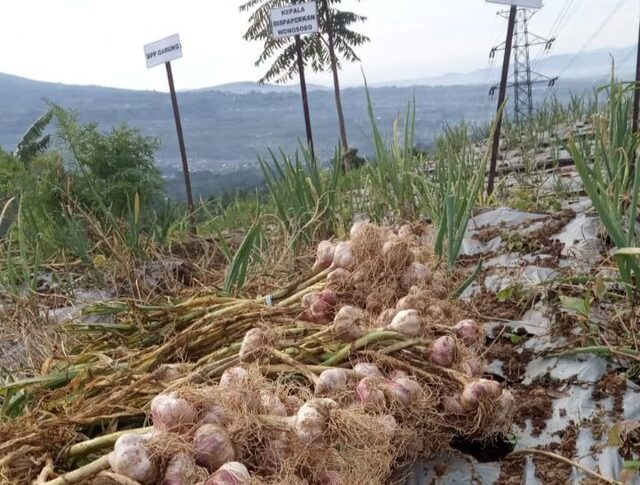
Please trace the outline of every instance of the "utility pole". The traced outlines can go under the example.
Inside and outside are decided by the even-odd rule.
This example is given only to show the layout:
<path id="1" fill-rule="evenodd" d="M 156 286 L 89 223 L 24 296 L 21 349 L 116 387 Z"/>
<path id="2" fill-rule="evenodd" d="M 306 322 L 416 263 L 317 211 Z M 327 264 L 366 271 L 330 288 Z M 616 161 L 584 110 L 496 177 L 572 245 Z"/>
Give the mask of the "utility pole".
<path id="1" fill-rule="evenodd" d="M 511 5 L 508 21 L 507 37 L 505 43 L 503 65 L 498 101 L 496 125 L 494 131 L 493 143 L 492 147 L 487 193 L 489 195 L 493 194 L 497 159 L 499 148 L 499 144 L 503 112 L 503 107 L 506 97 L 506 92 L 510 61 L 517 8 L 515 5 Z"/>
<path id="2" fill-rule="evenodd" d="M 514 54 L 513 82 L 507 86 L 514 88 L 514 111 L 515 121 L 519 124 L 531 119 L 533 112 L 533 85 L 545 83 L 551 88 L 559 77 L 550 77 L 532 70 L 530 59 L 530 47 L 544 46 L 545 51 L 550 50 L 556 38 L 547 39 L 529 31 L 528 23 L 536 12 L 523 7 L 516 7 L 517 11 L 514 21 L 514 36 L 512 49 Z M 496 52 L 506 48 L 506 43 L 493 47 L 490 53 L 490 58 L 494 57 Z M 507 19 L 511 16 L 511 12 L 504 11 L 497 14 Z M 491 88 L 490 95 L 496 90 L 495 86 Z"/>

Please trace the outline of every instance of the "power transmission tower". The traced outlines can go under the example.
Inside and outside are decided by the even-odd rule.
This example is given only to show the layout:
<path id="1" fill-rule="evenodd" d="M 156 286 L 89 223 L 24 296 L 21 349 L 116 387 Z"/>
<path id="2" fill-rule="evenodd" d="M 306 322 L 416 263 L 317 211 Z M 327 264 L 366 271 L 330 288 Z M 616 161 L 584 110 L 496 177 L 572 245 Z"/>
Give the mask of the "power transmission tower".
<path id="1" fill-rule="evenodd" d="M 537 72 L 531 69 L 530 48 L 537 46 L 544 46 L 545 51 L 549 50 L 556 38 L 546 39 L 529 31 L 528 25 L 531 18 L 538 11 L 533 11 L 517 6 L 513 37 L 514 62 L 513 67 L 513 81 L 507 85 L 514 88 L 515 117 L 516 123 L 520 123 L 531 118 L 533 111 L 533 85 L 545 83 L 551 88 L 559 77 L 550 77 Z M 491 48 L 490 57 L 492 60 L 498 51 L 505 50 L 506 42 Z M 502 11 L 497 14 L 509 20 L 510 11 Z M 498 86 L 492 86 L 489 95 L 493 96 Z"/>

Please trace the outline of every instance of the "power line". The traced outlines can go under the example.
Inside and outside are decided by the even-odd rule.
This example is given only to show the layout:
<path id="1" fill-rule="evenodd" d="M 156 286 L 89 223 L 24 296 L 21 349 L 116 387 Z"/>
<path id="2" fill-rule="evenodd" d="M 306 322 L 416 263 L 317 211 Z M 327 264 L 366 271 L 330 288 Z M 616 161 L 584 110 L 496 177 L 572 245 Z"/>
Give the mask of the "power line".
<path id="1" fill-rule="evenodd" d="M 577 59 L 589 46 L 608 24 L 612 20 L 618 9 L 629 0 L 620 0 L 613 8 L 604 20 L 578 52 L 574 54 L 565 67 L 560 72 L 559 76 L 562 76 L 573 64 Z"/>

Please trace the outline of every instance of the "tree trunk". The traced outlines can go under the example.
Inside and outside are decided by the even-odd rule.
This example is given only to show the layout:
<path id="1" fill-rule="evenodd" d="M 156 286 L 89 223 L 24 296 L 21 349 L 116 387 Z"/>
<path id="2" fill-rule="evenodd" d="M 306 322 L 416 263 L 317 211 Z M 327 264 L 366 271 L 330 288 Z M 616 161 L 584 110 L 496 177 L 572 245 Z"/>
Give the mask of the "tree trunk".
<path id="1" fill-rule="evenodd" d="M 332 73 L 333 77 L 334 91 L 340 134 L 340 139 L 343 155 L 344 170 L 348 171 L 350 167 L 349 154 L 349 149 L 343 110 L 342 106 L 336 54 L 335 53 L 335 48 L 333 28 L 330 7 L 327 0 L 324 0 L 327 15 L 328 45 Z"/>

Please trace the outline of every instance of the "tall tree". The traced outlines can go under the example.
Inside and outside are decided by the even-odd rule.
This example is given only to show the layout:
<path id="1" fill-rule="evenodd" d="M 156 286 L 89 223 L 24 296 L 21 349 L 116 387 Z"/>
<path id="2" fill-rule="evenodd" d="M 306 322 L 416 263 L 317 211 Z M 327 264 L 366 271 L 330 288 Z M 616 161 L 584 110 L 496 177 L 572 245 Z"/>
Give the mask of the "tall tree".
<path id="1" fill-rule="evenodd" d="M 330 69 L 333 75 L 334 92 L 339 126 L 340 142 L 344 155 L 345 169 L 349 168 L 350 154 L 342 105 L 338 72 L 341 66 L 341 61 L 356 62 L 360 60 L 354 49 L 369 41 L 368 37 L 352 30 L 352 25 L 365 21 L 366 17 L 336 8 L 343 0 L 317 0 L 318 12 L 319 34 L 303 37 L 303 54 L 306 62 L 314 72 L 324 71 Z M 270 64 L 260 82 L 272 81 L 278 83 L 285 82 L 292 79 L 298 72 L 295 42 L 293 38 L 276 39 L 271 36 L 270 10 L 293 3 L 304 3 L 300 0 L 248 0 L 239 7 L 241 12 L 251 12 L 249 19 L 249 27 L 244 35 L 245 40 L 263 41 L 263 50 L 256 62 L 257 66 Z"/>

